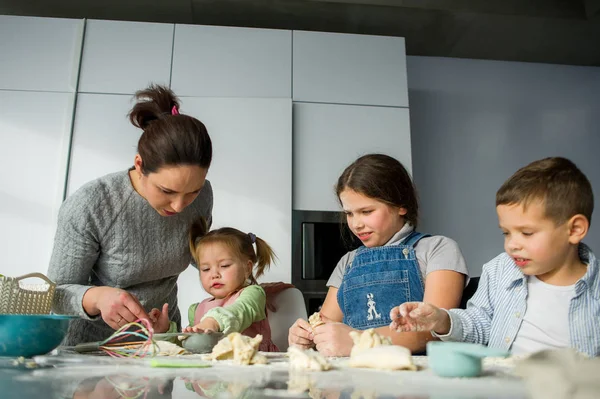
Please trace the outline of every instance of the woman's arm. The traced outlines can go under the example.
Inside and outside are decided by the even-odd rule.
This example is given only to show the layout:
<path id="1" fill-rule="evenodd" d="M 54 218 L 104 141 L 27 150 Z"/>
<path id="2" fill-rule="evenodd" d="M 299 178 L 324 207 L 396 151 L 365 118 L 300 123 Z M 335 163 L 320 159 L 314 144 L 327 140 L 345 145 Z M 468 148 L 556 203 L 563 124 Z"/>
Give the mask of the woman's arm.
<path id="1" fill-rule="evenodd" d="M 102 234 L 97 222 L 102 216 L 102 208 L 96 203 L 98 195 L 84 190 L 77 192 L 65 201 L 61 207 L 59 214 L 53 251 L 48 270 L 48 277 L 57 284 L 53 304 L 53 312 L 60 314 L 76 314 L 85 319 L 92 320 L 101 317 L 110 327 L 117 329 L 128 322 L 132 322 L 139 318 L 149 318 L 139 301 L 127 291 L 107 286 L 99 287 L 90 286 L 90 276 L 100 253 L 100 238 Z"/>
<path id="2" fill-rule="evenodd" d="M 67 199 L 61 207 L 58 218 L 53 250 L 48 270 L 48 277 L 57 284 L 53 308 L 54 312 L 60 314 L 75 314 L 88 319 L 101 313 L 95 307 L 88 303 L 84 303 L 83 297 L 90 288 L 89 282 L 92 269 L 99 255 L 100 245 L 91 230 L 94 228 L 85 198 L 77 193 L 71 198 Z"/>

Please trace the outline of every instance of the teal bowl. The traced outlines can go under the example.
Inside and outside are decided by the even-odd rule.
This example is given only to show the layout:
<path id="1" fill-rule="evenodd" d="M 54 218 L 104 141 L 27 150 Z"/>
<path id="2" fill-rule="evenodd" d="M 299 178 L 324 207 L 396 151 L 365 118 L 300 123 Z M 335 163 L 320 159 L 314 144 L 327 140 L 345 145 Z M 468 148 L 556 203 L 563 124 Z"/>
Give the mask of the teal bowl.
<path id="1" fill-rule="evenodd" d="M 453 378 L 464 377 L 476 377 L 482 374 L 482 358 L 487 357 L 505 357 L 509 356 L 509 352 L 503 350 L 491 348 L 482 345 L 476 344 L 457 342 L 446 342 L 432 341 L 427 344 L 428 365 L 437 376 Z"/>
<path id="2" fill-rule="evenodd" d="M 55 315 L 28 315 L 0 314 L 0 356 L 19 357 L 17 356 L 29 357 L 46 354 L 59 346 L 66 334 L 69 326 L 69 321 L 79 316 Z"/>

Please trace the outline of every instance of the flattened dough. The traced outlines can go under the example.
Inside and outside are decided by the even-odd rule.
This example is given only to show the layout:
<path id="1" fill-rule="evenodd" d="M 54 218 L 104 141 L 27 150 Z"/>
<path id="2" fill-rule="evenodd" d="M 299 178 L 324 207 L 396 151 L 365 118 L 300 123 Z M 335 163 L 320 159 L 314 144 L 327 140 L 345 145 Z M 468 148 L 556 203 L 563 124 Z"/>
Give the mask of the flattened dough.
<path id="1" fill-rule="evenodd" d="M 392 345 L 392 341 L 389 337 L 381 336 L 375 332 L 373 328 L 360 332 L 353 331 L 349 333 L 355 343 L 351 351 L 351 357 L 367 349 L 382 346 Z"/>
<path id="2" fill-rule="evenodd" d="M 417 370 L 416 366 L 413 364 L 410 350 L 404 347 L 395 345 L 379 346 L 367 349 L 351 356 L 348 363 L 350 367 L 366 368 L 370 368 L 386 370 Z"/>
<path id="3" fill-rule="evenodd" d="M 220 340 L 215 346 L 209 357 L 213 360 L 226 360 L 233 359 L 235 363 L 243 365 L 254 364 L 266 364 L 267 362 L 266 358 L 262 355 L 258 353 L 258 349 L 263 337 L 259 334 L 252 338 L 241 334 L 237 332 L 234 332 Z"/>
<path id="4" fill-rule="evenodd" d="M 304 350 L 291 346 L 288 349 L 290 369 L 301 370 L 324 371 L 331 369 L 331 365 L 323 356 L 313 349 Z"/>

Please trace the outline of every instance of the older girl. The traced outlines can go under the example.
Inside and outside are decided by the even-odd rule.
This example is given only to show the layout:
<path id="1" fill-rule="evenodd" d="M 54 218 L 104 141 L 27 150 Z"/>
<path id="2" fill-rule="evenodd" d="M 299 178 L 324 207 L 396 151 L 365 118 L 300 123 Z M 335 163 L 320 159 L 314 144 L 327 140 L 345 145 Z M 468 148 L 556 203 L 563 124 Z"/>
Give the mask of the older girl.
<path id="1" fill-rule="evenodd" d="M 329 356 L 348 356 L 353 344 L 349 331 L 375 328 L 379 334 L 391 337 L 394 344 L 402 345 L 418 353 L 424 350 L 427 342 L 433 338 L 430 333 L 395 333 L 387 327 L 390 323 L 390 310 L 399 304 L 416 298 L 442 307 L 459 305 L 467 273 L 465 262 L 457 244 L 445 236 L 433 236 L 417 232 L 418 204 L 415 190 L 411 178 L 401 163 L 389 156 L 380 154 L 372 154 L 363 156 L 347 167 L 338 180 L 336 192 L 346 217 L 350 229 L 364 244 L 356 250 L 348 253 L 341 258 L 327 284 L 329 289 L 320 314 L 326 323 L 312 330 L 306 320 L 298 319 L 290 329 L 289 344 L 304 347 L 315 346 L 322 353 Z"/>

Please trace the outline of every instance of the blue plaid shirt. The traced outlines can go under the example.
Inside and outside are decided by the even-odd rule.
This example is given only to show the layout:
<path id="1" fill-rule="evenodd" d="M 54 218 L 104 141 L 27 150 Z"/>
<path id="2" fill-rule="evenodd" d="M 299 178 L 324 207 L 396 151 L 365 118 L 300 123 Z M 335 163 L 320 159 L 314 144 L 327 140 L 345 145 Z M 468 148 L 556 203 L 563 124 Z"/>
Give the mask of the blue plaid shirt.
<path id="1" fill-rule="evenodd" d="M 459 341 L 483 344 L 491 347 L 509 350 L 513 343 L 520 328 L 526 310 L 527 288 L 527 277 L 520 270 L 508 254 L 503 253 L 484 265 L 478 288 L 473 297 L 468 301 L 466 310 L 454 309 L 448 311 L 451 319 L 451 329 L 447 335 L 432 334 L 444 341 Z M 575 285 L 575 294 L 570 303 L 569 313 L 570 346 L 590 356 L 600 356 L 600 277 L 598 260 L 586 244 L 579 244 L 579 258 L 588 265 L 587 272 Z"/>

